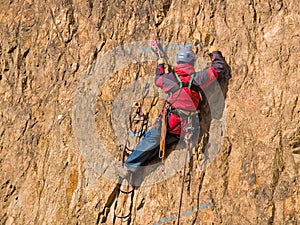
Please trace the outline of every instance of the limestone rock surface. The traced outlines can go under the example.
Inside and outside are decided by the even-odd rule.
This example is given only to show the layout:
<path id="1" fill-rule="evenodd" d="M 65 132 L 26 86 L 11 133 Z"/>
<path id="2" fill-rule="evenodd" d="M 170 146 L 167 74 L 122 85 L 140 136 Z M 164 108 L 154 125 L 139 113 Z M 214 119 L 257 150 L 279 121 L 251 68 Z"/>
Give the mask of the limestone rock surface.
<path id="1" fill-rule="evenodd" d="M 182 146 L 168 154 L 163 173 L 157 161 L 135 190 L 132 198 L 123 194 L 119 195 L 116 213 L 124 215 L 131 211 L 131 218 L 125 222 L 116 217 L 115 224 L 203 224 L 300 224 L 300 76 L 300 21 L 299 2 L 295 0 L 217 0 L 213 1 L 131 0 L 55 0 L 45 1 L 23 0 L 2 0 L 0 6 L 0 224 L 113 224 L 118 179 L 113 166 L 121 161 L 121 155 L 128 129 L 128 117 L 132 104 L 141 99 L 145 84 L 150 82 L 150 89 L 143 110 L 150 111 L 150 126 L 160 112 L 165 96 L 153 86 L 156 63 L 156 57 L 149 48 L 151 40 L 155 37 L 161 42 L 166 51 L 170 65 L 175 65 L 175 55 L 179 47 L 185 44 L 189 46 L 196 41 L 201 44 L 192 47 L 197 55 L 197 69 L 202 69 L 210 62 L 205 51 L 209 45 L 214 45 L 219 47 L 231 68 L 231 73 L 205 91 L 206 99 L 201 114 L 201 133 L 198 146 L 187 156 Z M 159 101 L 151 108 L 151 103 L 157 95 Z M 122 188 L 131 189 L 123 183 Z"/>

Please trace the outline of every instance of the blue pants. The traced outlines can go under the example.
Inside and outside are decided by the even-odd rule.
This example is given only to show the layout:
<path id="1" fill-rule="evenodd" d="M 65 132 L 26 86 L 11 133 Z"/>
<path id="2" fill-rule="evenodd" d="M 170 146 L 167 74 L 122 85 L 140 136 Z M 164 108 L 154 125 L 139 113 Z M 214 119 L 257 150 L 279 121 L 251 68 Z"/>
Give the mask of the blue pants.
<path id="1" fill-rule="evenodd" d="M 140 166 L 146 162 L 150 160 L 159 154 L 159 149 L 161 133 L 161 130 L 155 127 L 154 127 L 147 131 L 146 133 L 142 140 L 139 142 L 134 151 L 130 154 L 125 162 L 125 166 L 133 172 L 135 172 L 138 168 Z M 167 133 L 166 138 L 166 145 L 169 145 L 179 140 L 178 136 L 171 134 Z"/>

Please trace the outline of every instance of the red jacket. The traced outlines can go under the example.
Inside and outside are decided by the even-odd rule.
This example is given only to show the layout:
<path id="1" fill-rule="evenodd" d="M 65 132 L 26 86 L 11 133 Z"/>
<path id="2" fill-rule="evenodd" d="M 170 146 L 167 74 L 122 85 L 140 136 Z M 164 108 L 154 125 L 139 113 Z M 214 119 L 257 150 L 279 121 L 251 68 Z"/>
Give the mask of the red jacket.
<path id="1" fill-rule="evenodd" d="M 220 74 L 225 73 L 224 69 L 225 61 L 220 51 L 216 51 L 211 55 L 212 61 L 211 66 L 199 72 L 195 72 L 194 67 L 188 64 L 179 64 L 174 68 L 174 72 L 166 73 L 165 74 L 164 65 L 158 65 L 156 71 L 155 84 L 159 87 L 166 93 L 170 96 L 168 100 L 171 105 L 171 109 L 182 109 L 186 111 L 196 111 L 201 97 L 198 90 L 206 88 L 216 80 Z M 183 134 L 186 121 L 182 121 L 182 119 L 177 115 L 170 113 L 168 123 L 168 132 L 176 134 Z M 192 88 L 187 87 L 187 85 L 183 85 L 183 86 L 180 90 L 179 83 L 174 73 L 178 75 L 181 81 L 186 84 L 190 82 L 191 76 L 194 73 L 194 78 L 192 82 Z"/>

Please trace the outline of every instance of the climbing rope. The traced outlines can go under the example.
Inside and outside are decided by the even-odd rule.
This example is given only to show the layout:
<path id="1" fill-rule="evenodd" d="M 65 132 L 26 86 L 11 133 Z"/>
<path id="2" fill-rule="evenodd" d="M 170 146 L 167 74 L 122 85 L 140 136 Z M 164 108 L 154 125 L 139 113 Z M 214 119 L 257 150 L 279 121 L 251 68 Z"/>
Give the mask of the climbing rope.
<path id="1" fill-rule="evenodd" d="M 143 108 L 145 100 L 147 97 L 149 93 L 150 83 L 148 79 L 148 82 L 145 84 L 141 99 L 135 102 L 131 108 L 129 116 L 129 130 L 131 135 L 138 137 L 138 141 L 144 134 L 148 127 L 148 121 L 150 112 L 153 107 L 157 104 L 158 100 L 158 96 L 156 93 L 153 98 L 150 105 L 150 109 L 145 113 L 143 112 Z M 137 124 L 141 125 L 138 127 L 133 125 L 137 125 Z"/>
<path id="2" fill-rule="evenodd" d="M 125 144 L 122 153 L 122 163 L 124 166 L 125 159 L 129 152 L 133 151 L 133 149 L 129 147 L 129 140 L 132 135 L 136 137 L 136 142 L 137 144 L 144 135 L 148 128 L 149 122 L 149 116 L 152 108 L 157 104 L 158 100 L 158 91 L 153 97 L 149 109 L 144 113 L 144 108 L 145 100 L 148 96 L 150 91 L 150 76 L 147 81 L 142 90 L 141 99 L 133 104 L 130 110 L 129 117 L 129 121 L 127 124 L 127 134 Z M 134 193 L 135 187 L 131 184 L 133 184 L 133 175 L 131 174 L 128 181 L 127 190 L 122 190 L 122 185 L 124 182 L 124 178 L 119 178 L 118 187 L 118 191 L 116 197 L 114 208 L 113 224 L 115 224 L 117 218 L 122 220 L 122 222 L 126 220 L 128 225 L 130 224 L 133 205 Z M 119 204 L 119 199 L 121 193 L 129 196 L 126 199 L 130 198 L 130 202 L 129 209 L 128 213 L 124 215 L 124 211 L 127 207 L 127 201 L 123 202 L 121 214 L 117 213 L 117 209 Z M 135 80 L 137 80 L 139 73 L 138 69 Z"/>
<path id="3" fill-rule="evenodd" d="M 194 127 L 193 128 L 192 118 L 193 114 L 192 114 L 188 116 L 187 123 L 185 130 L 186 133 L 184 137 L 184 141 L 186 146 L 186 152 L 184 162 L 183 176 L 182 178 L 181 191 L 180 196 L 178 213 L 177 220 L 177 225 L 181 224 L 180 223 L 180 219 L 182 204 L 183 195 L 185 178 L 186 174 L 186 165 L 188 156 L 192 149 L 192 144 L 191 140 L 193 135 Z"/>
<path id="4" fill-rule="evenodd" d="M 154 96 L 151 103 L 149 111 L 145 112 L 144 114 L 142 109 L 145 99 L 147 96 L 149 92 L 149 87 L 148 83 L 144 86 L 144 90 L 142 98 L 140 103 L 134 113 L 134 115 L 130 115 L 131 119 L 129 120 L 131 121 L 128 130 L 126 140 L 126 142 L 123 149 L 122 156 L 122 164 L 124 164 L 126 156 L 128 151 L 134 151 L 128 146 L 129 144 L 129 138 L 130 132 L 132 132 L 138 134 L 136 137 L 139 140 L 145 133 L 148 127 L 149 119 L 149 114 L 151 110 L 156 104 L 158 100 L 158 96 Z M 121 177 L 118 183 L 118 190 L 115 203 L 114 209 L 114 213 L 113 224 L 115 224 L 117 218 L 121 219 L 123 221 L 127 220 L 127 224 L 130 224 L 131 216 L 133 205 L 134 192 L 135 188 L 132 184 L 133 182 L 133 177 L 131 173 L 128 183 L 127 188 L 130 190 L 122 190 L 122 184 L 124 180 Z M 119 215 L 117 212 L 118 203 L 119 197 L 121 193 L 127 195 L 131 195 L 126 198 L 130 197 L 130 201 L 129 210 L 127 214 L 125 215 Z M 132 123 L 141 123 L 139 127 L 139 129 L 132 129 Z M 127 204 L 126 200 L 122 206 L 123 209 L 126 209 L 127 205 Z M 138 120 L 135 118 L 139 118 Z"/>
<path id="5" fill-rule="evenodd" d="M 143 89 L 143 91 L 141 99 L 135 102 L 132 106 L 130 110 L 129 117 L 129 125 L 127 128 L 127 135 L 125 145 L 124 145 L 122 161 L 124 163 L 125 158 L 125 154 L 127 151 L 132 152 L 133 150 L 134 149 L 129 147 L 129 138 L 132 137 L 136 137 L 135 143 L 137 144 L 140 140 L 145 134 L 148 129 L 149 125 L 149 116 L 152 109 L 157 103 L 159 98 L 158 93 L 155 93 L 150 104 L 149 109 L 145 113 L 143 109 L 145 101 L 149 93 L 150 85 L 149 78 Z"/>
<path id="6" fill-rule="evenodd" d="M 126 156 L 128 151 L 134 151 L 127 145 L 129 145 L 129 141 L 130 131 L 138 135 L 136 137 L 138 141 L 145 133 L 148 127 L 149 119 L 149 114 L 151 110 L 156 104 L 158 100 L 158 96 L 154 96 L 151 103 L 149 111 L 145 112 L 144 114 L 142 109 L 145 99 L 147 96 L 149 92 L 149 87 L 148 83 L 144 86 L 144 90 L 141 101 L 134 113 L 134 115 L 130 115 L 130 122 L 131 120 L 128 130 L 126 140 L 126 142 L 123 149 L 122 156 L 122 164 L 124 164 Z M 134 193 L 135 187 L 132 185 L 133 181 L 133 177 L 131 173 L 128 183 L 127 188 L 129 188 L 129 190 L 122 190 L 122 184 L 124 180 L 121 177 L 118 183 L 118 190 L 115 203 L 114 209 L 114 213 L 113 224 L 115 224 L 117 218 L 121 219 L 122 221 L 127 220 L 127 223 L 130 224 L 132 210 L 133 204 Z M 119 197 L 121 193 L 126 195 L 130 195 L 130 201 L 129 212 L 125 215 L 121 215 L 117 214 L 117 209 Z M 138 129 L 133 130 L 132 125 L 132 123 L 141 123 Z M 127 205 L 126 200 L 122 206 L 123 209 L 125 209 Z"/>

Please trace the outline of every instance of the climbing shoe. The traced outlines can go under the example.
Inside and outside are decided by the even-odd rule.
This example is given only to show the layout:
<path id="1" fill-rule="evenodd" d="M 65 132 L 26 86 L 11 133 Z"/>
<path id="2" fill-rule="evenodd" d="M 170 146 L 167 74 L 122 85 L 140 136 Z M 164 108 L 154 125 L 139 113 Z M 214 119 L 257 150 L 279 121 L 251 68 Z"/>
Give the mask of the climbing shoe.
<path id="1" fill-rule="evenodd" d="M 119 176 L 125 179 L 129 178 L 129 177 L 131 173 L 131 172 L 126 166 L 118 165 L 116 166 L 116 170 Z"/>

